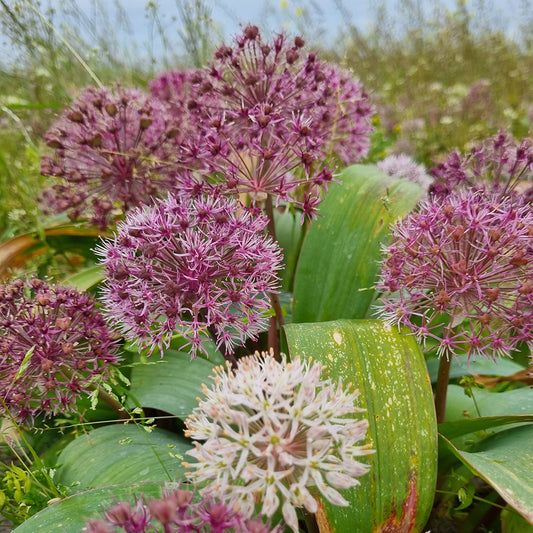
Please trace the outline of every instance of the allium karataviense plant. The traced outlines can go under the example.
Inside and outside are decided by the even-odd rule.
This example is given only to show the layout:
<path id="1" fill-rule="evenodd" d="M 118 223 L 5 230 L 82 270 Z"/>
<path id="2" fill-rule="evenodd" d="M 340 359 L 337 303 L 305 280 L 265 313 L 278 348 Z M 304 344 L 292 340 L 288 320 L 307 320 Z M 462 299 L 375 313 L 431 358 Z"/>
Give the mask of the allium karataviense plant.
<path id="1" fill-rule="evenodd" d="M 248 193 L 253 203 L 261 204 L 265 201 L 290 202 L 302 208 L 305 215 L 312 217 L 320 200 L 321 189 L 327 187 L 335 167 L 327 163 L 328 158 L 335 150 L 343 162 L 356 162 L 366 155 L 369 145 L 371 107 L 360 83 L 338 67 L 318 60 L 316 53 L 304 51 L 304 40 L 298 37 L 291 41 L 281 33 L 272 42 L 263 40 L 256 26 L 248 25 L 230 46 L 223 46 L 218 49 L 210 66 L 194 73 L 190 79 L 165 73 L 151 85 L 153 93 L 175 102 L 180 94 L 188 98 L 187 107 L 191 116 L 208 127 L 198 154 L 208 154 L 207 162 L 229 192 Z M 192 93 L 182 87 L 188 83 L 193 85 Z"/>
<path id="2" fill-rule="evenodd" d="M 465 189 L 482 190 L 499 194 L 501 196 L 513 196 L 516 200 L 531 202 L 533 198 L 533 138 L 525 138 L 518 142 L 509 133 L 500 133 L 476 145 L 466 155 L 454 150 L 444 161 L 430 170 L 435 179 L 430 191 L 434 196 L 444 196 L 459 189 Z"/>
<path id="3" fill-rule="evenodd" d="M 128 501 L 118 502 L 105 512 L 103 519 L 90 520 L 84 529 L 85 533 L 112 533 L 118 531 L 125 531 L 129 533 L 145 533 L 155 531 L 182 533 L 192 532 L 199 533 L 279 533 L 279 528 L 272 529 L 260 520 L 247 519 L 235 509 L 233 505 L 210 498 L 203 498 L 200 502 L 193 501 L 194 493 L 190 491 L 178 488 L 172 491 L 167 491 L 159 498 L 155 498 L 146 503 L 143 497 L 137 499 L 133 507 Z"/>
<path id="4" fill-rule="evenodd" d="M 10 284 L 0 285 L 0 392 L 3 403 L 1 409 L 8 409 L 11 415 L 20 422 L 30 421 L 40 415 L 48 416 L 75 410 L 77 397 L 94 392 L 98 383 L 108 376 L 109 365 L 118 363 L 117 346 L 103 316 L 95 306 L 95 301 L 88 295 L 71 288 L 51 285 L 38 279 L 28 281 L 16 280 Z"/>
<path id="5" fill-rule="evenodd" d="M 186 436 L 204 442 L 188 453 L 198 461 L 183 464 L 191 470 L 186 474 L 205 497 L 231 498 L 246 516 L 252 516 L 257 495 L 262 503 L 261 514 L 271 517 L 281 505 L 284 520 L 293 531 L 298 532 L 296 508 L 303 507 L 310 513 L 316 513 L 318 505 L 314 495 L 320 494 L 334 505 L 349 505 L 337 489 L 346 489 L 360 484 L 357 478 L 369 471 L 369 466 L 358 461 L 358 457 L 370 455 L 373 451 L 360 443 L 365 437 L 369 421 L 346 416 L 362 411 L 354 405 L 359 392 L 320 376 L 323 369 L 321 363 L 296 358 L 289 363 L 283 354 L 281 362 L 276 361 L 273 354 L 257 354 L 240 359 L 236 369 L 216 368 L 212 388 L 203 385 L 204 398 L 186 421 Z"/>
<path id="6" fill-rule="evenodd" d="M 78 98 L 59 118 L 55 124 L 44 136 L 47 144 L 56 154 L 42 156 L 41 173 L 46 176 L 55 176 L 59 181 L 42 193 L 42 202 L 48 214 L 67 211 L 71 218 L 86 217 L 94 224 L 104 229 L 110 224 L 111 218 L 143 203 L 149 203 L 154 196 L 162 196 L 173 187 L 175 180 L 168 174 L 181 164 L 189 165 L 192 157 L 181 143 L 181 117 L 176 113 L 171 114 L 161 101 L 132 89 L 118 87 L 114 93 L 110 89 L 89 87 L 82 92 Z"/>
<path id="7" fill-rule="evenodd" d="M 511 199 L 479 192 L 465 190 L 442 198 L 435 198 L 421 202 L 418 211 L 409 215 L 395 225 L 392 231 L 392 243 L 385 250 L 382 274 L 379 286 L 386 293 L 382 300 L 381 316 L 392 324 L 408 326 L 427 347 L 435 349 L 440 358 L 443 373 L 453 356 L 464 353 L 470 357 L 482 356 L 494 359 L 500 356 L 509 356 L 524 341 L 533 340 L 533 213 L 529 205 L 519 205 Z M 438 415 L 442 421 L 444 405 L 440 405 L 441 411 Z M 438 382 L 437 397 L 440 401 Z"/>
<path id="8" fill-rule="evenodd" d="M 114 238 L 102 241 L 96 251 L 108 274 L 102 296 L 108 317 L 119 324 L 125 337 L 148 349 L 168 347 L 173 334 L 181 334 L 188 342 L 193 356 L 199 351 L 207 353 L 204 345 L 210 335 L 226 356 L 231 358 L 234 346 L 242 344 L 249 338 L 253 338 L 268 326 L 269 293 L 278 291 L 278 273 L 282 259 L 278 245 L 265 232 L 267 218 L 244 207 L 236 200 L 218 194 L 212 190 L 209 194 L 169 196 L 149 207 L 139 208 L 129 213 L 125 221 L 119 224 Z"/>

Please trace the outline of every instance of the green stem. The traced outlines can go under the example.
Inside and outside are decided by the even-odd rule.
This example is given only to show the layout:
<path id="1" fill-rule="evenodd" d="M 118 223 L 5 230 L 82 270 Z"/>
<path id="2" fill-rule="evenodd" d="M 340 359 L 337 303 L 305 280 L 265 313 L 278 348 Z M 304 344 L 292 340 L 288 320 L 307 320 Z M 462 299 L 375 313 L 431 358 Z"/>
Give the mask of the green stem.
<path id="1" fill-rule="evenodd" d="M 435 395 L 435 406 L 437 419 L 437 423 L 443 423 L 445 419 L 446 399 L 449 380 L 452 356 L 448 351 L 445 351 L 440 358 Z"/>
<path id="2" fill-rule="evenodd" d="M 277 292 L 270 295 L 271 304 L 274 310 L 275 316 L 275 320 L 270 320 L 268 336 L 269 348 L 273 348 L 275 357 L 279 361 L 280 359 L 278 331 L 278 326 L 281 329 L 285 323 L 283 313 Z M 271 196 L 268 194 L 265 204 L 265 208 L 268 219 L 267 229 L 269 234 L 274 241 L 277 242 L 275 227 L 273 205 Z"/>
<path id="3" fill-rule="evenodd" d="M 132 417 L 121 403 L 112 395 L 107 392 L 101 387 L 95 383 L 91 383 L 87 385 L 89 390 L 97 391 L 98 399 L 105 403 L 117 414 L 120 419 L 126 420 L 130 420 Z M 70 379 L 75 375 L 71 370 L 64 365 L 61 365 L 61 371 L 64 375 Z"/>

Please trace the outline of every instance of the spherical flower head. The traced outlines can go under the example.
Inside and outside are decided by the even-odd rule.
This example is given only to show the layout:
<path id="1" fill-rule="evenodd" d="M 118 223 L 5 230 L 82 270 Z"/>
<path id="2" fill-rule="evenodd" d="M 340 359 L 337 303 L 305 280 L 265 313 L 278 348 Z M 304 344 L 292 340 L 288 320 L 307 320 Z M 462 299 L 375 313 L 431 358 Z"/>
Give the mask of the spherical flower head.
<path id="1" fill-rule="evenodd" d="M 418 164 L 409 156 L 405 154 L 400 154 L 396 155 L 389 155 L 375 165 L 381 171 L 390 176 L 397 178 L 402 178 L 407 179 L 427 189 L 431 184 L 433 180 L 431 176 L 427 174 L 426 169 L 423 165 Z"/>
<path id="2" fill-rule="evenodd" d="M 345 489 L 359 484 L 358 477 L 368 472 L 368 465 L 358 462 L 357 457 L 371 453 L 367 446 L 359 444 L 366 434 L 369 421 L 348 416 L 362 411 L 354 405 L 359 393 L 320 377 L 323 369 L 320 363 L 296 358 L 289 363 L 284 355 L 279 363 L 272 354 L 257 354 L 239 360 L 236 370 L 216 368 L 212 388 L 204 387 L 204 398 L 186 421 L 186 436 L 204 442 L 188 453 L 198 461 L 184 464 L 191 470 L 186 474 L 204 496 L 228 497 L 249 517 L 253 512 L 257 494 L 260 498 L 261 514 L 271 517 L 282 503 L 284 522 L 296 532 L 298 525 L 295 508 L 304 507 L 313 514 L 317 511 L 317 502 L 311 491 L 321 495 L 334 505 L 349 505 L 337 489 Z"/>
<path id="3" fill-rule="evenodd" d="M 39 415 L 50 416 L 60 412 L 75 411 L 77 398 L 92 391 L 95 383 L 107 377 L 110 364 L 118 364 L 117 347 L 112 334 L 92 298 L 72 288 L 51 285 L 37 279 L 27 281 L 17 280 L 10 284 L 0 286 L 0 393 L 5 406 L 14 417 L 22 423 Z"/>
<path id="4" fill-rule="evenodd" d="M 229 191 L 249 194 L 250 198 L 259 205 L 270 196 L 276 202 L 289 202 L 301 208 L 307 216 L 313 217 L 321 198 L 321 193 L 332 179 L 334 168 L 326 162 L 336 140 L 343 145 L 341 152 L 351 159 L 359 160 L 367 151 L 367 139 L 370 129 L 369 108 L 364 91 L 358 82 L 350 82 L 330 66 L 318 60 L 316 53 L 303 51 L 304 41 L 299 36 L 292 40 L 281 34 L 271 41 L 264 40 L 256 26 L 248 25 L 231 46 L 225 45 L 218 49 L 211 64 L 206 70 L 197 72 L 192 80 L 197 92 L 193 108 L 203 122 L 207 121 L 210 130 L 204 137 L 205 150 L 210 154 L 211 168 Z"/>
<path id="5" fill-rule="evenodd" d="M 192 357 L 199 351 L 206 353 L 205 343 L 208 335 L 214 336 L 218 346 L 231 350 L 267 327 L 267 312 L 270 308 L 269 293 L 278 291 L 278 274 L 282 258 L 278 245 L 265 234 L 266 216 L 256 216 L 236 201 L 213 192 L 209 194 L 169 196 L 150 207 L 146 206 L 133 211 L 119 224 L 114 238 L 103 241 L 96 250 L 108 274 L 102 296 L 108 317 L 121 326 L 124 336 L 149 349 L 168 347 L 174 333 L 181 333 L 191 346 Z"/>
<path id="6" fill-rule="evenodd" d="M 390 323 L 409 326 L 423 342 L 431 338 L 439 355 L 450 356 L 465 352 L 469 357 L 480 355 L 490 358 L 510 354 L 523 341 L 530 341 L 533 337 L 533 257 L 532 253 L 533 233 L 533 214 L 528 206 L 519 206 L 511 200 L 470 191 L 462 191 L 442 199 L 436 198 L 421 202 L 418 212 L 411 214 L 396 224 L 392 232 L 392 244 L 386 248 L 383 269 L 379 287 L 386 292 L 380 314 Z"/>
<path id="7" fill-rule="evenodd" d="M 272 528 L 258 519 L 246 519 L 233 505 L 210 498 L 204 498 L 199 501 L 195 501 L 193 492 L 180 488 L 171 491 L 167 489 L 160 498 L 154 498 L 147 502 L 144 496 L 136 498 L 134 507 L 128 501 L 117 502 L 104 513 L 103 519 L 94 519 L 89 521 L 84 529 L 85 533 L 105 533 L 113 531 L 125 531 L 129 533 L 142 533 L 154 531 L 163 531 L 167 533 L 182 533 L 187 532 L 208 533 L 280 533 L 279 528 Z"/>
<path id="8" fill-rule="evenodd" d="M 323 97 L 317 104 L 316 123 L 326 137 L 330 136 L 329 145 L 329 150 L 335 154 L 343 164 L 347 165 L 359 162 L 368 155 L 370 144 L 370 135 L 373 131 L 372 120 L 374 109 L 361 82 L 353 77 L 352 73 L 341 68 L 337 65 L 332 63 L 324 63 Z"/>
<path id="9" fill-rule="evenodd" d="M 533 198 L 533 138 L 525 138 L 518 142 L 508 134 L 502 131 L 496 135 L 476 145 L 466 154 L 455 151 L 448 155 L 444 162 L 437 165 L 429 171 L 436 178 L 429 192 L 436 196 L 445 196 L 453 191 L 460 189 L 482 190 L 491 193 L 496 193 L 502 196 L 512 196 L 520 201 L 530 202 Z"/>
<path id="10" fill-rule="evenodd" d="M 175 138 L 179 133 L 178 121 L 159 100 L 132 89 L 118 88 L 114 93 L 110 89 L 89 87 L 82 92 L 78 98 L 59 118 L 55 124 L 45 135 L 47 145 L 56 152 L 54 156 L 44 155 L 41 165 L 41 173 L 46 176 L 55 176 L 60 180 L 42 194 L 42 201 L 48 213 L 67 212 L 71 218 L 88 217 L 90 222 L 104 228 L 110 224 L 113 217 L 139 204 L 149 202 L 151 197 L 163 194 L 174 186 L 174 179 L 167 175 L 178 164 Z"/>

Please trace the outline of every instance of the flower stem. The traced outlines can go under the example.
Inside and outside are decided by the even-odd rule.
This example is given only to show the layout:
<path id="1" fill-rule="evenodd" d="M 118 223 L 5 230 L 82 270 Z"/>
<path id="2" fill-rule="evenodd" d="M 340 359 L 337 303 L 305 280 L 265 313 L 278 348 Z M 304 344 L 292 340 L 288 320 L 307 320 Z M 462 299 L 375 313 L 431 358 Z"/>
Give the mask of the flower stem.
<path id="1" fill-rule="evenodd" d="M 307 528 L 307 533 L 320 533 L 320 531 L 314 514 L 311 513 L 304 508 L 302 508 L 302 512 Z"/>
<path id="2" fill-rule="evenodd" d="M 437 419 L 437 423 L 443 423 L 445 419 L 445 413 L 447 392 L 449 380 L 452 356 L 446 350 L 440 358 L 435 395 L 435 406 Z"/>
<path id="3" fill-rule="evenodd" d="M 278 325 L 280 329 L 285 324 L 283 313 L 277 292 L 270 295 L 271 302 L 275 315 L 274 320 L 271 319 L 269 324 L 268 341 L 269 345 L 274 351 L 276 360 L 281 361 L 280 357 L 278 333 Z M 276 243 L 277 241 L 275 228 L 273 204 L 271 196 L 269 194 L 265 203 L 265 208 L 268 219 L 267 229 L 269 234 Z"/>
<path id="4" fill-rule="evenodd" d="M 96 386 L 98 390 L 98 399 L 102 401 L 108 405 L 121 419 L 127 420 L 131 419 L 131 415 L 128 412 L 112 395 L 108 393 L 100 387 Z"/>
<path id="5" fill-rule="evenodd" d="M 102 401 L 108 405 L 121 419 L 125 420 L 129 420 L 132 418 L 124 406 L 112 395 L 107 392 L 101 387 L 95 383 L 91 383 L 87 385 L 89 389 L 98 391 L 98 399 Z M 75 374 L 65 365 L 61 365 L 61 371 L 66 377 L 72 378 Z"/>

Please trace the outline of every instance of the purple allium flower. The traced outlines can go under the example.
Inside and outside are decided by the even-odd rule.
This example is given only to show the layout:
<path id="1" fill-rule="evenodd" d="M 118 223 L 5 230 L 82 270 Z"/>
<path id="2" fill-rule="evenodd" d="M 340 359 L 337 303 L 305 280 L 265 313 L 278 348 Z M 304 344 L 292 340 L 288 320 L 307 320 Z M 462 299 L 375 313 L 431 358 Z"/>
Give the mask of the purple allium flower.
<path id="1" fill-rule="evenodd" d="M 349 505 L 336 489 L 345 489 L 359 484 L 357 478 L 368 471 L 369 466 L 358 462 L 357 458 L 372 453 L 367 446 L 358 445 L 368 429 L 368 420 L 344 416 L 362 411 L 354 405 L 358 392 L 321 378 L 322 364 L 310 360 L 304 361 L 298 357 L 289 363 L 282 354 L 282 362 L 277 362 L 272 354 L 257 354 L 239 360 L 237 369 L 225 371 L 221 366 L 215 370 L 214 383 L 210 389 L 204 386 L 205 397 L 186 421 L 186 436 L 205 442 L 187 453 L 199 462 L 183 464 L 192 470 L 186 474 L 200 489 L 202 496 L 229 497 L 247 517 L 253 513 L 257 495 L 262 506 L 261 514 L 271 517 L 279 507 L 281 498 L 284 521 L 295 531 L 299 531 L 295 507 L 304 507 L 311 513 L 317 512 L 317 503 L 311 492 L 319 493 L 333 505 Z"/>
<path id="2" fill-rule="evenodd" d="M 390 176 L 397 178 L 404 178 L 420 185 L 425 188 L 429 187 L 433 180 L 431 176 L 428 175 L 424 166 L 416 163 L 411 157 L 405 154 L 401 154 L 397 155 L 389 155 L 375 165 L 381 171 Z"/>
<path id="3" fill-rule="evenodd" d="M 108 376 L 108 365 L 118 363 L 117 348 L 102 314 L 96 309 L 94 299 L 72 288 L 49 285 L 41 280 L 35 279 L 30 281 L 17 280 L 8 285 L 0 285 L 0 394 L 11 414 L 22 422 L 41 414 L 48 416 L 67 410 L 74 411 L 77 397 L 92 390 L 92 384 Z"/>
<path id="4" fill-rule="evenodd" d="M 143 497 L 136 499 L 134 508 L 129 502 L 118 502 L 104 513 L 104 519 L 90 520 L 84 529 L 85 533 L 106 533 L 116 531 L 117 527 L 128 533 L 143 533 L 151 531 L 163 531 L 167 533 L 185 533 L 189 532 L 206 533 L 280 533 L 278 526 L 273 529 L 258 519 L 247 519 L 238 512 L 233 505 L 215 500 L 211 498 L 204 498 L 198 502 L 193 500 L 194 494 L 190 490 L 176 489 L 172 491 L 165 491 L 161 497 L 153 499 L 146 503 Z"/>
<path id="5" fill-rule="evenodd" d="M 374 110 L 369 101 L 368 96 L 360 81 L 353 78 L 351 73 L 332 63 L 326 63 L 324 67 L 325 85 L 324 98 L 318 102 L 318 109 L 321 109 L 321 115 L 318 123 L 326 136 L 331 135 L 330 150 L 336 154 L 342 163 L 349 164 L 358 162 L 368 154 L 370 143 L 370 135 L 374 129 L 371 120 Z"/>
<path id="6" fill-rule="evenodd" d="M 389 323 L 409 326 L 421 340 L 434 339 L 438 355 L 465 353 L 469 356 L 481 355 L 492 358 L 510 354 L 520 342 L 533 340 L 533 214 L 529 206 L 519 206 L 512 200 L 469 191 L 465 191 L 421 202 L 418 212 L 409 215 L 392 228 L 393 243 L 386 248 L 380 288 L 388 292 L 384 299 L 381 314 Z"/>
<path id="7" fill-rule="evenodd" d="M 318 60 L 316 53 L 303 52 L 304 41 L 298 36 L 290 43 L 285 35 L 279 35 L 271 42 L 264 41 L 255 26 L 248 25 L 235 40 L 233 47 L 223 46 L 218 49 L 209 68 L 195 73 L 191 80 L 196 92 L 187 107 L 208 127 L 200 153 L 208 153 L 212 171 L 216 173 L 230 192 L 248 193 L 253 201 L 259 204 L 270 197 L 277 201 L 291 202 L 302 208 L 306 215 L 313 216 L 320 199 L 321 190 L 331 181 L 333 168 L 325 162 L 337 143 L 341 159 L 357 161 L 367 153 L 371 110 L 361 85 L 339 69 Z"/>
<path id="8" fill-rule="evenodd" d="M 160 195 L 173 187 L 176 180 L 168 175 L 179 163 L 186 164 L 190 158 L 186 150 L 177 148 L 181 138 L 182 121 L 180 116 L 171 115 L 164 104 L 153 97 L 141 95 L 137 90 L 118 88 L 115 95 L 110 89 L 89 87 L 83 91 L 77 100 L 65 111 L 45 137 L 48 146 L 55 151 L 55 156 L 44 155 L 41 165 L 41 173 L 46 176 L 56 176 L 60 181 L 44 192 L 42 198 L 48 212 L 67 212 L 73 220 L 83 215 L 102 228 L 106 228 L 114 215 L 143 203 L 148 203 L 153 196 Z"/>
<path id="9" fill-rule="evenodd" d="M 207 195 L 175 197 L 171 195 L 150 207 L 139 208 L 128 214 L 126 221 L 119 224 L 114 239 L 103 241 L 96 250 L 107 270 L 107 278 L 103 294 L 108 317 L 120 324 L 124 335 L 151 351 L 156 347 L 168 346 L 175 332 L 182 334 L 191 346 L 193 356 L 199 351 L 205 351 L 204 344 L 209 334 L 215 337 L 218 347 L 224 345 L 228 351 L 267 328 L 266 312 L 270 309 L 268 294 L 278 290 L 278 271 L 281 267 L 281 253 L 276 243 L 265 235 L 266 217 L 254 215 L 235 200 L 213 193 Z"/>
<path id="10" fill-rule="evenodd" d="M 444 162 L 429 170 L 436 179 L 430 189 L 431 193 L 437 196 L 444 196 L 458 189 L 465 188 L 497 193 L 501 196 L 518 195 L 519 199 L 530 202 L 533 197 L 533 138 L 525 138 L 519 143 L 508 134 L 502 132 L 473 147 L 470 152 L 464 155 L 457 151 L 450 153 Z"/>

